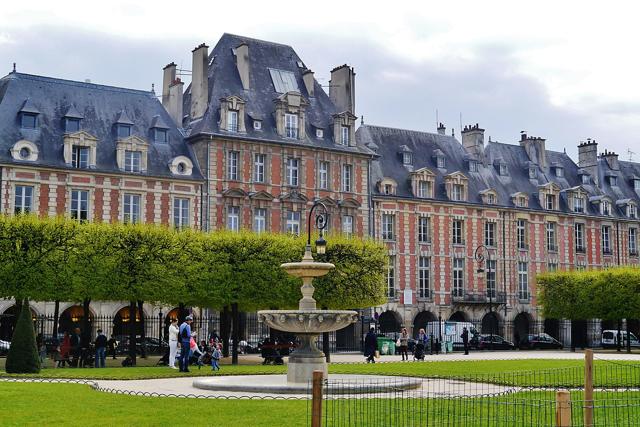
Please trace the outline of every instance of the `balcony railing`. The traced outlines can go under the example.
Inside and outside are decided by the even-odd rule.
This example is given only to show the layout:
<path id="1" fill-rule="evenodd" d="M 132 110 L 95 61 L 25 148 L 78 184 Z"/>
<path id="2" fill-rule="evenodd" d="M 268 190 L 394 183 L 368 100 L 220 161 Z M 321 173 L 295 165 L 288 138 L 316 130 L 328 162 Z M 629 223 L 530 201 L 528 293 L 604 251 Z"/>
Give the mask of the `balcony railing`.
<path id="1" fill-rule="evenodd" d="M 468 304 L 486 304 L 490 302 L 498 304 L 505 303 L 506 301 L 506 296 L 504 292 L 493 292 L 493 298 L 489 298 L 489 293 L 460 292 L 453 291 L 451 295 L 454 302 Z"/>

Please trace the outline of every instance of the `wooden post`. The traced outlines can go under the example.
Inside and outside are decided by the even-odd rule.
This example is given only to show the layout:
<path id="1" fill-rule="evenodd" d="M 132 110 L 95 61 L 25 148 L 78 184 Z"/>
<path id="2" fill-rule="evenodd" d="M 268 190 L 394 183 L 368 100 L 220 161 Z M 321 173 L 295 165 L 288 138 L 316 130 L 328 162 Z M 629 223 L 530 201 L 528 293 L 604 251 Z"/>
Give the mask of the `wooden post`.
<path id="1" fill-rule="evenodd" d="M 584 423 L 585 427 L 593 427 L 593 355 L 593 350 L 587 349 L 585 352 L 585 372 L 584 395 Z"/>
<path id="2" fill-rule="evenodd" d="M 311 423 L 311 427 L 321 427 L 322 411 L 322 401 L 323 397 L 322 395 L 323 375 L 323 371 L 313 371 L 312 398 L 312 406 Z"/>
<path id="3" fill-rule="evenodd" d="M 571 412 L 570 395 L 569 391 L 557 391 L 556 396 L 556 427 L 571 427 Z"/>

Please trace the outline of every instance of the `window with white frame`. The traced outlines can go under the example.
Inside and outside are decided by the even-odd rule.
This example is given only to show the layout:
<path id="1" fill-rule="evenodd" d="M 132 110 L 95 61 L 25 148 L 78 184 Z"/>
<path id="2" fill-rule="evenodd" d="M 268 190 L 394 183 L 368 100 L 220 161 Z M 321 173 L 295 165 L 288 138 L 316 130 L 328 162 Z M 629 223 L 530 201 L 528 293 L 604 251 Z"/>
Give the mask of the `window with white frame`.
<path id="1" fill-rule="evenodd" d="M 518 219 L 516 227 L 517 235 L 517 248 L 523 250 L 527 249 L 527 221 L 524 219 Z"/>
<path id="2" fill-rule="evenodd" d="M 637 218 L 638 216 L 637 211 L 637 207 L 635 204 L 631 203 L 627 205 L 627 216 L 630 218 Z"/>
<path id="3" fill-rule="evenodd" d="M 82 169 L 88 168 L 89 164 L 89 160 L 90 148 L 88 147 L 74 145 L 72 148 L 72 167 Z"/>
<path id="4" fill-rule="evenodd" d="M 420 198 L 427 198 L 431 197 L 431 181 L 421 180 L 417 182 L 418 191 L 418 195 L 416 195 Z"/>
<path id="5" fill-rule="evenodd" d="M 392 184 L 384 184 L 384 188 L 383 188 L 385 196 L 386 195 L 393 195 L 394 193 L 394 189 Z"/>
<path id="6" fill-rule="evenodd" d="M 460 184 L 453 184 L 452 187 L 452 200 L 457 201 L 462 201 L 464 197 L 464 185 Z"/>
<path id="7" fill-rule="evenodd" d="M 629 251 L 630 255 L 637 255 L 638 253 L 637 240 L 637 234 L 638 229 L 633 227 L 628 229 L 628 243 Z"/>
<path id="8" fill-rule="evenodd" d="M 173 221 L 174 227 L 179 229 L 189 227 L 190 217 L 189 213 L 190 211 L 190 200 L 187 198 L 181 198 L 175 197 L 173 205 Z"/>
<path id="9" fill-rule="evenodd" d="M 227 128 L 226 130 L 230 132 L 238 132 L 238 111 L 230 110 L 228 111 L 227 112 Z"/>
<path id="10" fill-rule="evenodd" d="M 464 258 L 453 258 L 453 270 L 452 297 L 463 297 L 464 293 Z"/>
<path id="11" fill-rule="evenodd" d="M 298 116 L 294 114 L 290 114 L 286 113 L 284 117 L 285 123 L 285 136 L 288 138 L 298 138 Z"/>
<path id="12" fill-rule="evenodd" d="M 327 161 L 319 161 L 318 178 L 318 184 L 319 189 L 328 190 L 329 188 L 329 168 L 330 163 Z"/>
<path id="13" fill-rule="evenodd" d="M 585 252 L 585 227 L 583 223 L 575 223 L 574 226 L 575 246 L 576 252 Z"/>
<path id="14" fill-rule="evenodd" d="M 496 204 L 496 198 L 495 194 L 491 193 L 490 193 L 488 194 L 487 195 L 487 203 L 492 205 L 495 204 Z"/>
<path id="15" fill-rule="evenodd" d="M 288 158 L 286 164 L 286 178 L 288 186 L 297 187 L 299 184 L 299 159 L 295 158 Z"/>
<path id="16" fill-rule="evenodd" d="M 88 220 L 89 200 L 89 190 L 71 190 L 71 210 L 70 214 L 71 218 L 76 220 L 83 221 Z"/>
<path id="17" fill-rule="evenodd" d="M 634 179 L 634 188 L 636 191 L 640 191 L 640 179 Z"/>
<path id="18" fill-rule="evenodd" d="M 558 270 L 558 263 L 554 260 L 552 260 L 547 263 L 547 271 L 552 272 L 554 272 Z"/>
<path id="19" fill-rule="evenodd" d="M 124 168 L 126 172 L 132 172 L 136 173 L 141 171 L 141 164 L 142 152 L 138 151 L 134 151 L 126 150 L 125 153 L 125 163 Z"/>
<path id="20" fill-rule="evenodd" d="M 457 219 L 452 221 L 452 243 L 455 245 L 460 245 L 464 244 L 463 231 L 463 220 L 462 220 Z"/>
<path id="21" fill-rule="evenodd" d="M 535 167 L 529 167 L 528 171 L 529 173 L 529 179 L 536 179 L 537 177 L 537 171 Z"/>
<path id="22" fill-rule="evenodd" d="M 286 221 L 286 232 L 291 233 L 289 234 L 299 235 L 300 231 L 300 211 L 288 211 Z"/>
<path id="23" fill-rule="evenodd" d="M 418 264 L 418 298 L 431 298 L 430 285 L 430 258 L 426 256 L 420 256 Z"/>
<path id="24" fill-rule="evenodd" d="M 485 236 L 485 246 L 487 246 L 492 247 L 496 245 L 496 223 L 492 222 L 485 222 L 485 228 L 484 226 Z"/>
<path id="25" fill-rule="evenodd" d="M 15 188 L 14 211 L 15 214 L 27 214 L 32 211 L 33 191 L 33 187 L 25 185 L 16 185 Z"/>
<path id="26" fill-rule="evenodd" d="M 124 194 L 123 209 L 124 207 L 123 216 L 123 222 L 128 223 L 135 224 L 140 222 L 140 202 L 141 196 L 137 194 L 133 194 L 126 193 Z"/>
<path id="27" fill-rule="evenodd" d="M 561 167 L 556 167 L 555 170 L 556 177 L 563 177 L 564 175 L 564 169 Z"/>
<path id="28" fill-rule="evenodd" d="M 257 183 L 264 183 L 265 181 L 266 154 L 256 153 L 254 155 L 254 164 L 253 177 L 253 181 Z"/>
<path id="29" fill-rule="evenodd" d="M 353 170 L 353 166 L 350 164 L 342 164 L 342 192 L 351 192 L 352 190 Z"/>
<path id="30" fill-rule="evenodd" d="M 395 256 L 388 256 L 387 273 L 387 295 L 389 298 L 393 298 L 396 296 L 395 279 Z"/>
<path id="31" fill-rule="evenodd" d="M 418 243 L 430 243 L 430 218 L 422 216 L 418 218 Z"/>
<path id="32" fill-rule="evenodd" d="M 261 233 L 266 231 L 267 221 L 267 208 L 255 208 L 254 212 L 253 231 L 257 233 Z"/>
<path id="33" fill-rule="evenodd" d="M 555 210 L 556 208 L 556 196 L 553 194 L 547 194 L 545 198 L 546 202 L 546 209 L 549 210 Z"/>
<path id="34" fill-rule="evenodd" d="M 478 162 L 474 161 L 470 161 L 469 164 L 469 171 L 472 172 L 478 172 L 479 168 L 478 166 Z"/>
<path id="35" fill-rule="evenodd" d="M 486 283 L 486 287 L 487 297 L 494 299 L 496 298 L 496 288 L 497 264 L 496 260 L 491 259 L 487 259 L 485 263 Z"/>
<path id="36" fill-rule="evenodd" d="M 353 216 L 349 215 L 343 215 L 342 218 L 342 233 L 350 238 L 353 234 Z"/>
<path id="37" fill-rule="evenodd" d="M 527 198 L 523 196 L 518 196 L 516 200 L 517 202 L 517 206 L 520 207 L 527 207 Z"/>
<path id="38" fill-rule="evenodd" d="M 552 252 L 557 251 L 556 227 L 556 222 L 546 222 L 546 244 L 547 250 Z"/>
<path id="39" fill-rule="evenodd" d="M 227 179 L 237 181 L 239 177 L 238 169 L 239 165 L 239 151 L 227 151 Z"/>
<path id="40" fill-rule="evenodd" d="M 499 166 L 499 174 L 502 176 L 506 176 L 508 173 L 507 164 L 505 163 L 501 163 Z"/>
<path id="41" fill-rule="evenodd" d="M 611 214 L 611 203 L 607 200 L 602 200 L 601 205 L 601 214 L 606 216 L 610 216 Z"/>
<path id="42" fill-rule="evenodd" d="M 392 214 L 382 214 L 382 240 L 394 240 L 394 236 L 395 216 Z"/>
<path id="43" fill-rule="evenodd" d="M 343 145 L 348 146 L 349 144 L 350 131 L 349 126 L 343 126 L 345 125 L 341 126 L 340 143 Z"/>
<path id="44" fill-rule="evenodd" d="M 578 195 L 573 198 L 574 207 L 573 205 L 574 211 L 574 212 L 579 213 L 584 213 L 584 197 L 579 195 Z"/>
<path id="45" fill-rule="evenodd" d="M 240 208 L 237 206 L 229 206 L 227 209 L 227 229 L 235 232 L 239 231 L 240 227 Z"/>
<path id="46" fill-rule="evenodd" d="M 589 185 L 590 183 L 590 176 L 587 174 L 583 174 L 581 177 L 582 184 Z"/>
<path id="47" fill-rule="evenodd" d="M 602 250 L 604 254 L 610 254 L 611 252 L 611 227 L 607 225 L 603 226 L 602 226 L 601 230 Z"/>
<path id="48" fill-rule="evenodd" d="M 402 160 L 404 165 L 411 165 L 413 164 L 412 153 L 410 152 L 406 152 L 406 151 L 402 153 Z"/>
<path id="49" fill-rule="evenodd" d="M 518 261 L 518 296 L 520 300 L 529 300 L 529 293 L 528 270 L 528 266 L 527 262 Z"/>
<path id="50" fill-rule="evenodd" d="M 437 166 L 437 168 L 445 168 L 445 157 L 441 156 L 437 156 L 436 160 Z"/>

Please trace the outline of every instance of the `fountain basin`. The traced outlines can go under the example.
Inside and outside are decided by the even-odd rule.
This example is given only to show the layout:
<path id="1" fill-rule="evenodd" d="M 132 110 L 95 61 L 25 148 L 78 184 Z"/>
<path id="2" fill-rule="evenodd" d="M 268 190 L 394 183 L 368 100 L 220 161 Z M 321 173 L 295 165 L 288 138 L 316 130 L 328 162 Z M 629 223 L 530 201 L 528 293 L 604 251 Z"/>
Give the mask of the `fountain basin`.
<path id="1" fill-rule="evenodd" d="M 265 322 L 270 327 L 279 330 L 292 333 L 305 333 L 317 335 L 321 333 L 329 332 L 344 328 L 353 323 L 358 322 L 358 312 L 347 310 L 264 310 L 258 312 L 259 321 Z"/>

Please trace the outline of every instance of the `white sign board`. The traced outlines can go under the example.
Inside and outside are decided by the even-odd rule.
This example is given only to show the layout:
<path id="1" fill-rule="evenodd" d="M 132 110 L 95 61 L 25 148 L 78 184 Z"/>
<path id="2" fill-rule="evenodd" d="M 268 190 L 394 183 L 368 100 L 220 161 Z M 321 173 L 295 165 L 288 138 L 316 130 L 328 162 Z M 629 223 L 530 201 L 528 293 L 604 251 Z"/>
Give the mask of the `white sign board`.
<path id="1" fill-rule="evenodd" d="M 404 305 L 412 305 L 413 303 L 413 293 L 411 289 L 404 289 Z"/>

